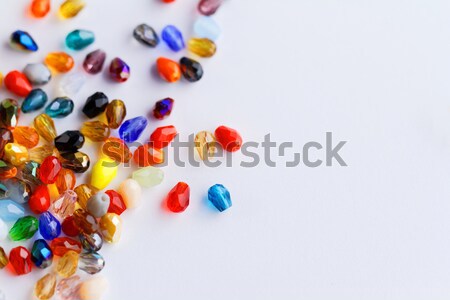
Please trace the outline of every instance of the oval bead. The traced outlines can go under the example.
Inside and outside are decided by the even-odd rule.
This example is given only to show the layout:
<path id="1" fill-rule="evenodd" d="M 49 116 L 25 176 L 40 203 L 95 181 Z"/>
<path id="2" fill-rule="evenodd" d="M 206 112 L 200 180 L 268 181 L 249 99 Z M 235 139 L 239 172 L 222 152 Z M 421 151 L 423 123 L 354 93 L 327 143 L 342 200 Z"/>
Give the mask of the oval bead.
<path id="1" fill-rule="evenodd" d="M 36 187 L 30 198 L 29 203 L 28 203 L 31 211 L 36 214 L 41 214 L 45 212 L 49 209 L 50 205 L 50 197 L 47 186 L 45 185 L 38 185 L 40 186 Z"/>
<path id="2" fill-rule="evenodd" d="M 45 275 L 40 279 L 36 282 L 34 289 L 34 293 L 37 298 L 41 300 L 47 299 L 51 299 L 53 296 L 55 292 L 56 284 L 56 275 L 52 273 L 50 273 Z"/>
<path id="3" fill-rule="evenodd" d="M 27 148 L 32 148 L 36 146 L 39 142 L 39 135 L 35 129 L 31 127 L 23 126 L 18 126 L 14 128 L 13 133 L 14 138 L 15 142 L 24 146 Z"/>
<path id="4" fill-rule="evenodd" d="M 33 89 L 24 100 L 21 107 L 22 112 L 26 113 L 35 111 L 40 109 L 44 107 L 48 99 L 47 94 L 41 89 Z"/>
<path id="5" fill-rule="evenodd" d="M 10 72 L 5 76 L 4 81 L 5 86 L 8 90 L 16 95 L 21 97 L 25 97 L 31 92 L 32 88 L 31 84 L 26 76 L 22 73 L 16 70 L 14 70 Z"/>
<path id="6" fill-rule="evenodd" d="M 41 63 L 34 63 L 32 64 L 27 64 L 23 71 L 23 72 L 30 82 L 34 85 L 42 85 L 48 83 L 51 79 L 52 75 L 50 70 L 45 64 Z"/>
<path id="7" fill-rule="evenodd" d="M 171 50 L 177 52 L 185 48 L 184 40 L 182 34 L 178 28 L 172 25 L 168 25 L 163 29 L 162 34 L 162 38 Z"/>
<path id="8" fill-rule="evenodd" d="M 31 259 L 34 264 L 39 268 L 44 269 L 48 267 L 52 264 L 53 258 L 53 254 L 50 247 L 44 239 L 37 239 L 33 244 L 31 252 Z"/>
<path id="9" fill-rule="evenodd" d="M 0 218 L 6 222 L 14 222 L 18 219 L 25 216 L 25 211 L 23 206 L 18 204 L 14 201 L 7 199 L 4 199 L 0 200 Z"/>
<path id="10" fill-rule="evenodd" d="M 208 198 L 209 202 L 213 204 L 221 213 L 232 206 L 232 203 L 229 191 L 222 185 L 220 184 L 216 184 L 208 189 Z"/>
<path id="11" fill-rule="evenodd" d="M 130 67 L 121 59 L 117 57 L 112 60 L 110 65 L 109 72 L 111 79 L 117 82 L 123 82 L 127 81 L 130 76 Z"/>
<path id="12" fill-rule="evenodd" d="M 180 68 L 183 75 L 186 80 L 190 82 L 196 82 L 200 80 L 203 76 L 203 69 L 200 63 L 192 59 L 185 57 L 184 57 L 180 59 Z"/>
<path id="13" fill-rule="evenodd" d="M 46 114 L 41 114 L 37 116 L 36 116 L 34 120 L 33 125 L 36 130 L 40 136 L 49 142 L 53 142 L 53 141 L 57 134 L 54 122 L 50 116 Z"/>
<path id="14" fill-rule="evenodd" d="M 25 240 L 29 239 L 34 236 L 38 229 L 38 221 L 35 217 L 31 216 L 26 216 L 21 218 L 20 218 L 16 221 L 11 229 L 10 228 L 9 235 L 12 241 L 17 241 Z"/>
<path id="15" fill-rule="evenodd" d="M 213 41 L 214 41 L 220 36 L 221 30 L 219 26 L 214 20 L 213 18 L 205 16 L 201 16 L 195 21 L 194 26 L 194 30 L 195 36 L 196 36 L 200 38 L 207 38 Z"/>
<path id="16" fill-rule="evenodd" d="M 122 221 L 120 216 L 116 214 L 112 213 L 108 213 L 101 217 L 99 224 L 100 228 L 100 231 L 105 241 L 111 243 L 115 243 L 119 241 L 121 236 L 122 226 Z"/>
<path id="17" fill-rule="evenodd" d="M 171 60 L 166 58 L 161 57 L 157 59 L 157 69 L 159 74 L 161 78 L 170 83 L 175 82 L 179 80 L 181 76 L 181 71 L 180 67 L 177 62 Z"/>
<path id="18" fill-rule="evenodd" d="M 99 192 L 90 197 L 87 203 L 87 211 L 95 217 L 100 218 L 106 214 L 108 210 L 110 204 L 110 200 L 109 196 L 105 193 L 101 192 Z"/>
<path id="19" fill-rule="evenodd" d="M 152 166 L 148 166 L 148 167 L 141 168 L 137 170 L 132 173 L 132 178 L 138 182 L 142 187 L 147 187 L 145 188 L 152 187 L 158 185 L 162 182 L 164 178 L 164 174 L 162 170 L 158 168 L 156 168 Z"/>
<path id="20" fill-rule="evenodd" d="M 108 186 L 111 181 L 116 177 L 118 170 L 118 163 L 112 159 L 108 157 L 101 157 L 96 163 L 93 167 L 92 172 L 91 181 L 91 185 L 95 187 L 100 190 Z"/>
<path id="21" fill-rule="evenodd" d="M 92 141 L 95 142 L 101 142 L 106 140 L 110 135 L 110 128 L 104 123 L 100 121 L 87 121 L 89 122 L 84 122 L 81 129 L 81 133 L 86 137 Z"/>
<path id="22" fill-rule="evenodd" d="M 45 108 L 45 113 L 52 118 L 63 118 L 71 114 L 74 108 L 74 102 L 70 99 L 66 97 L 59 97 L 55 99 Z"/>
<path id="23" fill-rule="evenodd" d="M 117 99 L 112 101 L 107 105 L 106 110 L 106 116 L 109 128 L 116 129 L 121 125 L 124 120 L 126 116 L 126 107 L 123 101 Z"/>
<path id="24" fill-rule="evenodd" d="M 69 250 L 58 260 L 55 270 L 57 274 L 64 278 L 67 278 L 75 274 L 76 271 L 78 267 L 79 254 L 77 252 Z"/>
<path id="25" fill-rule="evenodd" d="M 31 256 L 30 252 L 25 248 L 21 246 L 19 246 L 12 249 L 11 249 L 9 257 L 9 261 L 13 269 L 16 273 L 18 275 L 22 275 L 30 273 L 32 269 L 32 265 Z"/>
<path id="26" fill-rule="evenodd" d="M 95 41 L 95 36 L 93 32 L 88 30 L 78 30 L 80 29 L 72 31 L 68 34 L 65 41 L 67 47 L 73 50 L 81 50 L 85 48 L 91 44 Z"/>
<path id="27" fill-rule="evenodd" d="M 104 259 L 99 253 L 95 252 L 91 252 L 89 253 L 84 253 L 80 254 L 79 263 L 79 269 L 91 275 L 99 273 L 103 269 L 105 265 L 105 261 Z"/>
<path id="28" fill-rule="evenodd" d="M 74 17 L 85 7 L 86 3 L 84 0 L 66 0 L 61 4 L 59 9 L 59 13 L 62 18 L 72 18 Z"/>
<path id="29" fill-rule="evenodd" d="M 20 113 L 20 109 L 17 101 L 13 99 L 4 99 L 0 104 L 0 127 L 11 129 L 17 126 L 19 119 Z"/>
<path id="30" fill-rule="evenodd" d="M 34 40 L 29 33 L 21 30 L 16 30 L 18 31 L 13 32 L 10 37 L 10 44 L 12 48 L 18 50 L 22 51 L 35 52 L 38 50 L 38 46 L 36 42 Z"/>
<path id="31" fill-rule="evenodd" d="M 119 131 L 120 138 L 126 142 L 129 143 L 136 141 L 140 136 L 145 129 L 148 123 L 145 117 L 140 116 L 127 120 L 120 126 Z"/>
<path id="32" fill-rule="evenodd" d="M 42 18 L 46 16 L 50 10 L 50 0 L 33 0 L 31 4 L 30 10 L 34 17 L 38 18 Z"/>
<path id="33" fill-rule="evenodd" d="M 98 189 L 93 186 L 89 184 L 82 184 L 78 186 L 74 189 L 74 190 L 77 195 L 79 205 L 84 209 L 88 208 L 87 207 L 87 203 L 89 199 L 93 195 L 98 192 Z"/>
<path id="34" fill-rule="evenodd" d="M 45 64 L 52 69 L 60 73 L 65 73 L 69 71 L 73 68 L 74 64 L 74 60 L 71 56 L 64 52 L 52 52 L 47 55 L 45 59 Z"/>
<path id="35" fill-rule="evenodd" d="M 20 166 L 24 164 L 29 159 L 28 152 L 27 148 L 19 144 L 15 143 L 9 143 L 5 145 L 3 159 L 8 162 L 15 166 Z"/>
<path id="36" fill-rule="evenodd" d="M 68 152 L 60 153 L 60 158 L 63 168 L 66 168 L 71 170 L 75 172 L 76 173 L 82 173 L 86 172 L 89 168 L 90 164 L 90 159 L 88 155 L 87 154 L 80 151 L 76 151 L 78 152 Z"/>
<path id="37" fill-rule="evenodd" d="M 65 237 L 60 237 L 53 239 L 50 245 L 52 251 L 55 256 L 63 256 L 66 252 L 70 251 L 74 251 L 78 253 L 80 253 L 82 249 L 80 242 L 77 241 L 71 238 Z"/>
<path id="38" fill-rule="evenodd" d="M 139 184 L 136 180 L 132 179 L 127 179 L 121 183 L 119 187 L 118 191 L 122 197 L 125 203 L 127 208 L 133 208 L 138 206 L 141 200 L 142 192 L 142 190 Z"/>
<path id="39" fill-rule="evenodd" d="M 39 230 L 42 237 L 47 240 L 52 240 L 58 237 L 61 233 L 61 227 L 60 223 L 50 212 L 46 211 L 47 212 L 42 213 L 39 219 Z"/>
<path id="40" fill-rule="evenodd" d="M 206 38 L 191 38 L 188 42 L 188 47 L 189 51 L 201 57 L 212 57 L 216 52 L 217 48 L 214 42 Z"/>
<path id="41" fill-rule="evenodd" d="M 113 137 L 109 137 L 104 143 L 102 147 L 102 153 L 114 160 L 118 162 L 126 163 L 129 162 L 132 156 L 130 150 L 123 140 Z"/>
<path id="42" fill-rule="evenodd" d="M 87 54 L 87 55 L 83 63 L 83 67 L 86 72 L 90 74 L 96 74 L 100 72 L 103 68 L 104 63 L 106 59 L 106 53 L 99 49 Z"/>

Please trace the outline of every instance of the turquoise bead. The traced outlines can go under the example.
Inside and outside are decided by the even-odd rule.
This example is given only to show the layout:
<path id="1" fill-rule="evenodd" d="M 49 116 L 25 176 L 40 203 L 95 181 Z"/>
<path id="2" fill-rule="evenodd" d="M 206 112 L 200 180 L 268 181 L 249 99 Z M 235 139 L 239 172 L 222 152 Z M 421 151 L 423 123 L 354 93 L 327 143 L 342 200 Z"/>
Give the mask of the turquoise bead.
<path id="1" fill-rule="evenodd" d="M 231 207 L 232 205 L 230 194 L 228 190 L 222 185 L 221 184 L 217 184 L 209 188 L 208 195 L 208 200 L 221 212 Z"/>
<path id="2" fill-rule="evenodd" d="M 201 16 L 195 21 L 194 26 L 194 32 L 197 37 L 202 38 L 207 38 L 214 41 L 220 36 L 221 32 L 219 25 L 215 22 L 213 18 L 205 16 Z"/>
<path id="3" fill-rule="evenodd" d="M 33 89 L 24 100 L 21 107 L 22 112 L 26 113 L 28 112 L 32 112 L 40 109 L 45 106 L 46 103 L 48 99 L 47 94 L 41 89 Z"/>
<path id="4" fill-rule="evenodd" d="M 70 99 L 66 97 L 59 97 L 55 99 L 46 107 L 45 112 L 48 115 L 53 118 L 62 118 L 68 115 L 73 112 L 74 106 L 74 102 Z"/>
<path id="5" fill-rule="evenodd" d="M 66 46 L 71 49 L 74 50 L 81 50 L 85 48 L 91 44 L 95 41 L 95 36 L 93 32 L 92 31 L 84 30 L 74 30 L 68 34 L 65 41 L 66 41 Z"/>
<path id="6" fill-rule="evenodd" d="M 25 216 L 25 212 L 24 207 L 20 205 L 14 201 L 7 199 L 1 199 L 0 202 L 0 217 L 3 221 L 8 222 L 14 222 L 18 219 Z"/>

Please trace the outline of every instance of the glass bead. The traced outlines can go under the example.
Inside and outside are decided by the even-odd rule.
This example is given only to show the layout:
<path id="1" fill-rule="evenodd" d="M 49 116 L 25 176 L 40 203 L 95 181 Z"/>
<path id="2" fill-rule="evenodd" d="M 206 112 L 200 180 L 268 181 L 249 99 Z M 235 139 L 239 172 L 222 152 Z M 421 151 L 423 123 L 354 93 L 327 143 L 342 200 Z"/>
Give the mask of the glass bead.
<path id="1" fill-rule="evenodd" d="M 232 203 L 229 191 L 222 185 L 220 184 L 216 184 L 209 188 L 208 193 L 208 200 L 221 212 L 231 207 Z"/>
<path id="2" fill-rule="evenodd" d="M 216 46 L 214 42 L 206 38 L 191 38 L 188 42 L 188 47 L 189 51 L 201 57 L 212 57 L 216 52 L 217 47 Z"/>
<path id="3" fill-rule="evenodd" d="M 32 269 L 32 265 L 31 256 L 30 252 L 25 248 L 21 246 L 19 246 L 12 249 L 11 249 L 9 257 L 9 261 L 13 269 L 16 273 L 18 275 L 22 275 L 30 273 Z"/>
<path id="4" fill-rule="evenodd" d="M 43 113 L 35 117 L 33 125 L 36 130 L 40 136 L 49 142 L 53 142 L 57 134 L 54 122 L 50 116 L 46 114 Z"/>
<path id="5" fill-rule="evenodd" d="M 6 128 L 0 128 L 0 157 L 3 157 L 4 153 L 4 148 L 6 144 L 15 142 L 14 141 L 12 131 Z"/>
<path id="6" fill-rule="evenodd" d="M 58 175 L 62 168 L 62 167 L 61 163 L 57 157 L 53 156 L 48 156 L 50 157 L 45 158 L 41 165 L 39 169 L 39 177 L 42 182 L 46 184 L 52 184 L 56 182 L 57 178 Z"/>
<path id="7" fill-rule="evenodd" d="M 7 199 L 1 199 L 0 202 L 0 218 L 6 222 L 13 222 L 18 221 L 16 220 L 25 216 L 25 211 L 23 206 L 11 200 Z"/>
<path id="8" fill-rule="evenodd" d="M 28 203 L 31 211 L 36 214 L 41 214 L 47 211 L 50 206 L 50 197 L 47 186 L 45 185 L 39 185 L 34 191 L 32 194 Z"/>
<path id="9" fill-rule="evenodd" d="M 62 18 L 72 18 L 74 17 L 85 7 L 86 3 L 84 0 L 65 0 L 61 5 L 59 9 L 59 13 Z"/>
<path id="10" fill-rule="evenodd" d="M 42 163 L 45 158 L 51 155 L 58 155 L 57 150 L 52 146 L 54 145 L 43 145 L 29 150 L 29 159 L 38 163 Z"/>
<path id="11" fill-rule="evenodd" d="M 95 163 L 92 169 L 91 184 L 93 186 L 100 190 L 106 188 L 112 180 L 116 177 L 118 170 L 118 163 L 114 160 L 108 157 L 102 157 Z"/>
<path id="12" fill-rule="evenodd" d="M 164 162 L 164 151 L 161 149 L 157 149 L 147 144 L 138 147 L 135 151 L 133 155 L 133 159 L 136 164 L 140 167 L 145 167 L 160 164 Z"/>
<path id="13" fill-rule="evenodd" d="M 15 177 L 17 174 L 17 168 L 14 166 L 4 161 L 0 160 L 0 180 L 3 180 Z"/>
<path id="14" fill-rule="evenodd" d="M 79 290 L 79 297 L 83 300 L 102 299 L 104 293 L 107 289 L 108 285 L 108 283 L 105 278 L 96 276 L 97 277 L 92 277 L 86 280 L 80 285 Z"/>
<path id="15" fill-rule="evenodd" d="M 102 147 L 102 153 L 118 162 L 127 163 L 129 162 L 132 156 L 132 155 L 128 147 L 123 140 L 113 137 L 109 137 L 104 143 Z"/>
<path id="16" fill-rule="evenodd" d="M 183 182 L 178 182 L 178 184 L 168 193 L 166 201 L 167 207 L 170 211 L 177 213 L 179 213 L 185 211 L 189 204 L 190 198 L 190 189 L 189 185 Z"/>
<path id="17" fill-rule="evenodd" d="M 212 15 L 219 9 L 222 4 L 224 0 L 200 0 L 199 4 L 198 5 L 198 11 L 203 15 L 208 16 Z"/>
<path id="18" fill-rule="evenodd" d="M 74 275 L 74 276 L 67 278 L 61 280 L 58 284 L 56 289 L 56 293 L 61 300 L 75 300 L 79 299 L 79 295 L 78 295 L 81 282 L 80 278 L 78 275 Z"/>
<path id="19" fill-rule="evenodd" d="M 119 130 L 119 134 L 121 139 L 128 143 L 135 142 L 140 136 L 146 127 L 148 122 L 147 121 L 145 117 L 141 116 L 126 120 L 120 127 Z"/>
<path id="20" fill-rule="evenodd" d="M 88 252 L 94 252 L 98 251 L 102 248 L 103 244 L 103 240 L 101 235 L 97 233 L 88 234 L 82 233 L 79 236 L 79 238 L 84 250 Z"/>
<path id="21" fill-rule="evenodd" d="M 201 16 L 195 21 L 194 26 L 194 32 L 197 37 L 202 38 L 207 38 L 213 41 L 214 41 L 220 36 L 221 30 L 219 26 L 214 20 L 213 18 L 205 16 Z"/>
<path id="22" fill-rule="evenodd" d="M 39 230 L 42 237 L 47 240 L 52 240 L 58 237 L 61 233 L 61 227 L 60 223 L 50 212 L 46 211 L 40 215 L 39 222 Z"/>
<path id="23" fill-rule="evenodd" d="M 88 122 L 84 122 L 81 129 L 81 133 L 92 141 L 95 142 L 100 142 L 104 141 L 109 137 L 110 133 L 110 128 L 104 123 L 100 121 L 90 121 Z"/>
<path id="24" fill-rule="evenodd" d="M 28 202 L 31 194 L 31 190 L 30 185 L 23 180 L 16 178 L 11 178 L 1 182 L 3 183 L 3 187 L 1 187 L 6 189 L 6 197 L 16 202 L 16 203 L 23 204 Z"/>
<path id="25" fill-rule="evenodd" d="M 88 155 L 82 152 L 78 151 L 79 152 L 73 152 L 75 153 L 69 152 L 61 153 L 60 155 L 62 166 L 75 172 L 76 173 L 83 173 L 88 170 L 88 169 L 90 165 L 90 159 Z"/>
<path id="26" fill-rule="evenodd" d="M 92 44 L 95 40 L 95 36 L 93 32 L 88 30 L 78 30 L 80 29 L 70 32 L 66 37 L 66 41 L 65 39 L 66 45 L 67 47 L 72 50 L 81 50 Z"/>
<path id="27" fill-rule="evenodd" d="M 109 196 L 110 202 L 110 204 L 107 212 L 110 213 L 114 213 L 120 215 L 126 210 L 126 206 L 122 197 L 119 193 L 113 190 L 108 190 L 104 192 Z"/>
<path id="28" fill-rule="evenodd" d="M 168 82 L 172 83 L 177 81 L 180 79 L 181 75 L 181 71 L 180 67 L 177 62 L 171 60 L 166 58 L 161 57 L 157 59 L 157 69 L 159 74 L 161 78 Z"/>
<path id="29" fill-rule="evenodd" d="M 104 93 L 100 92 L 97 92 L 92 95 L 88 97 L 82 110 L 85 115 L 89 118 L 93 118 L 99 115 L 105 111 L 109 102 L 108 98 Z"/>
<path id="30" fill-rule="evenodd" d="M 71 170 L 62 168 L 58 174 L 57 178 L 55 183 L 59 193 L 61 194 L 68 190 L 72 190 L 75 186 L 76 182 L 76 178 L 74 172 Z"/>
<path id="31" fill-rule="evenodd" d="M 42 85 L 47 83 L 51 80 L 52 76 L 50 69 L 44 64 L 42 63 L 34 63 L 32 64 L 27 64 L 23 71 L 23 72 L 30 82 L 34 85 Z"/>
<path id="32" fill-rule="evenodd" d="M 15 166 L 20 166 L 24 164 L 29 159 L 28 152 L 27 148 L 19 144 L 15 143 L 9 143 L 5 145 L 3 159 L 8 162 Z"/>
<path id="33" fill-rule="evenodd" d="M 56 271 L 58 275 L 64 278 L 67 278 L 75 274 L 76 271 L 78 267 L 79 254 L 77 252 L 69 250 L 59 259 L 56 265 L 55 271 Z"/>
<path id="34" fill-rule="evenodd" d="M 79 263 L 79 269 L 91 275 L 99 273 L 103 269 L 105 265 L 105 261 L 104 259 L 99 253 L 95 252 L 91 252 L 89 253 L 84 253 L 80 254 Z"/>
<path id="35" fill-rule="evenodd" d="M 8 229 L 6 224 L 0 217 L 0 241 L 2 241 L 6 239 L 8 235 Z M 0 270 L 1 268 L 1 260 L 0 262 Z M 0 261 L 1 259 L 1 252 L 0 254 Z"/>
<path id="36" fill-rule="evenodd" d="M 59 237 L 54 239 L 53 239 L 50 245 L 52 251 L 55 256 L 63 256 L 66 252 L 70 251 L 74 251 L 78 253 L 81 253 L 82 248 L 80 242 L 71 238 L 67 237 Z"/>
<path id="37" fill-rule="evenodd" d="M 63 133 L 55 138 L 54 143 L 56 148 L 61 152 L 75 152 L 81 148 L 84 144 L 85 140 L 84 136 L 80 131 L 76 130 L 68 130 Z"/>
<path id="38" fill-rule="evenodd" d="M 98 230 L 98 224 L 97 220 L 94 216 L 87 212 L 82 209 L 77 209 L 74 213 L 74 220 L 75 224 L 80 231 L 80 232 L 88 234 L 92 234 Z"/>
<path id="39" fill-rule="evenodd" d="M 35 52 L 39 49 L 37 44 L 28 32 L 18 30 L 14 32 L 13 32 L 10 37 L 10 44 L 12 48 L 18 50 L 31 52 Z"/>
<path id="40" fill-rule="evenodd" d="M 37 239 L 33 244 L 31 252 L 31 259 L 34 264 L 39 268 L 44 269 L 48 267 L 52 264 L 53 258 L 53 254 L 50 247 L 44 239 Z"/>
<path id="41" fill-rule="evenodd" d="M 123 101 L 117 99 L 112 101 L 107 105 L 106 110 L 106 116 L 109 128 L 116 129 L 121 125 L 124 120 L 126 116 L 126 107 Z"/>
<path id="42" fill-rule="evenodd" d="M 55 292 L 56 284 L 56 275 L 52 273 L 49 273 L 44 276 L 36 282 L 34 290 L 35 295 L 38 299 L 43 300 L 47 300 L 52 298 Z"/>
<path id="43" fill-rule="evenodd" d="M 147 187 L 145 188 L 152 187 L 158 185 L 162 182 L 164 178 L 164 174 L 162 170 L 158 168 L 156 168 L 152 166 L 148 166 L 148 167 L 141 168 L 137 170 L 132 173 L 132 178 L 138 182 L 142 187 Z"/>
<path id="44" fill-rule="evenodd" d="M 140 24 L 134 29 L 133 34 L 134 38 L 138 41 L 144 45 L 154 48 L 155 47 L 159 44 L 159 38 L 155 30 L 150 26 L 146 24 Z"/>
<path id="45" fill-rule="evenodd" d="M 73 215 L 66 217 L 62 223 L 62 230 L 65 235 L 72 237 L 78 236 L 80 233 L 80 232 L 76 226 L 74 220 Z"/>
<path id="46" fill-rule="evenodd" d="M 99 191 L 98 190 L 98 189 L 93 186 L 89 184 L 82 184 L 78 186 L 74 189 L 74 190 L 77 195 L 78 202 L 81 207 L 81 208 L 86 209 L 87 207 L 87 203 L 90 197 Z"/>
<path id="47" fill-rule="evenodd" d="M 157 149 L 161 149 L 167 147 L 177 134 L 178 134 L 176 129 L 174 125 L 170 125 L 168 126 L 159 127 L 151 134 L 150 138 L 150 142 L 153 147 Z"/>
<path id="48" fill-rule="evenodd" d="M 194 142 L 195 148 L 196 148 L 199 155 L 202 160 L 206 160 L 208 157 L 212 157 L 213 156 L 217 153 L 217 149 L 216 140 L 213 134 L 207 131 L 200 131 L 195 137 Z"/>
<path id="49" fill-rule="evenodd" d="M 77 94 L 82 88 L 85 84 L 87 80 L 87 79 L 84 74 L 77 72 L 75 73 L 71 73 L 67 74 L 63 77 L 59 83 L 59 88 L 62 94 L 67 95 L 73 96 Z"/>
<path id="50" fill-rule="evenodd" d="M 88 54 L 85 59 L 83 63 L 83 67 L 86 72 L 90 74 L 96 74 L 100 72 L 103 68 L 104 63 L 106 59 L 106 53 L 99 49 Z"/>
<path id="51" fill-rule="evenodd" d="M 40 164 L 34 161 L 28 161 L 23 165 L 22 172 L 22 179 L 30 185 L 30 186 L 35 187 L 42 184 L 42 183 L 39 178 L 39 174 L 38 172 L 40 165 Z"/>
<path id="52" fill-rule="evenodd" d="M 0 269 L 2 269 L 7 266 L 9 261 L 7 256 L 3 248 L 0 245 Z"/>
<path id="53" fill-rule="evenodd" d="M 141 200 L 142 192 L 141 186 L 139 184 L 136 180 L 132 179 L 125 179 L 120 185 L 118 191 L 119 193 L 122 197 L 127 208 L 133 208 L 138 206 Z"/>
<path id="54" fill-rule="evenodd" d="M 52 203 L 52 211 L 58 218 L 62 220 L 69 216 L 73 215 L 74 212 L 76 207 L 77 198 L 77 194 L 72 190 L 67 190 L 62 193 L 60 197 Z"/>
<path id="55" fill-rule="evenodd" d="M 110 76 L 114 81 L 119 82 L 123 82 L 127 81 L 130 76 L 130 68 L 124 61 L 117 57 L 111 61 L 109 72 Z"/>
<path id="56" fill-rule="evenodd" d="M 6 88 L 11 92 L 20 97 L 25 97 L 31 92 L 32 88 L 31 84 L 26 76 L 22 73 L 16 70 L 13 70 L 6 75 L 4 79 L 4 83 Z"/>
<path id="57" fill-rule="evenodd" d="M 38 221 L 35 217 L 31 216 L 26 216 L 21 218 L 20 218 L 16 221 L 11 229 L 10 228 L 9 235 L 12 241 L 17 241 L 25 240 L 29 239 L 34 236 L 34 235 L 38 229 Z"/>
<path id="58" fill-rule="evenodd" d="M 33 0 L 31 4 L 31 8 L 30 9 L 33 16 L 37 18 L 42 18 L 46 16 L 50 10 L 50 0 Z"/>
<path id="59" fill-rule="evenodd" d="M 177 52 L 185 48 L 184 40 L 182 34 L 179 30 L 179 29 L 172 25 L 168 25 L 163 29 L 162 34 L 162 38 L 171 50 Z"/>
<path id="60" fill-rule="evenodd" d="M 74 61 L 72 57 L 66 53 L 64 52 L 52 52 L 47 55 L 45 59 L 45 64 L 50 68 L 60 73 L 66 73 L 72 69 L 74 65 Z"/>
<path id="61" fill-rule="evenodd" d="M 48 104 L 45 110 L 45 112 L 49 117 L 54 118 L 63 118 L 71 114 L 74 108 L 74 103 L 70 98 L 66 97 L 58 97 Z"/>
<path id="62" fill-rule="evenodd" d="M 31 127 L 25 126 L 16 126 L 13 131 L 13 135 L 15 142 L 24 146 L 27 148 L 32 148 L 36 146 L 39 142 L 39 135 L 35 129 Z"/>
<path id="63" fill-rule="evenodd" d="M 157 119 L 161 120 L 170 115 L 173 108 L 174 100 L 171 98 L 164 98 L 164 99 L 157 101 L 153 110 L 153 116 Z"/>
<path id="64" fill-rule="evenodd" d="M 41 89 L 33 89 L 24 100 L 22 103 L 21 109 L 23 113 L 33 112 L 40 109 L 45 106 L 46 103 L 48 99 L 47 94 Z"/>
<path id="65" fill-rule="evenodd" d="M 232 152 L 238 151 L 241 147 L 243 142 L 242 139 L 241 135 L 239 134 L 237 130 L 231 128 L 226 126 L 219 126 L 215 131 L 215 136 L 217 140 L 218 143 L 222 145 L 223 149 L 227 151 Z"/>
<path id="66" fill-rule="evenodd" d="M 200 80 L 203 76 L 203 69 L 200 63 L 192 59 L 185 57 L 184 57 L 180 59 L 180 65 L 181 71 L 185 79 L 189 81 L 190 82 L 196 82 Z"/>
<path id="67" fill-rule="evenodd" d="M 99 192 L 90 197 L 87 203 L 87 211 L 92 215 L 97 218 L 99 218 L 103 216 L 107 213 L 110 203 L 110 199 L 108 195 L 107 194 L 102 192 Z"/>
<path id="68" fill-rule="evenodd" d="M 20 114 L 20 109 L 17 101 L 13 99 L 4 99 L 0 104 L 0 127 L 11 129 L 17 126 Z"/>
<path id="69" fill-rule="evenodd" d="M 99 224 L 100 228 L 100 231 L 105 241 L 111 243 L 115 243 L 119 241 L 121 236 L 122 226 L 122 221 L 120 216 L 116 214 L 112 213 L 108 213 L 101 217 Z"/>

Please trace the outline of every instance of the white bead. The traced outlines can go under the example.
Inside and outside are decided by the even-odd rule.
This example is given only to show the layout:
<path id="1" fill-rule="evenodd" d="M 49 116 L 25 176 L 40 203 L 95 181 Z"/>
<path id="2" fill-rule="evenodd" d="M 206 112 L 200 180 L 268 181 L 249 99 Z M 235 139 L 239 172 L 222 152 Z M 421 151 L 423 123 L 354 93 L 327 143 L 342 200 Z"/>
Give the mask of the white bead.
<path id="1" fill-rule="evenodd" d="M 119 187 L 118 191 L 121 195 L 127 207 L 128 208 L 132 208 L 136 207 L 140 204 L 142 191 L 141 187 L 137 181 L 133 179 L 125 179 L 127 180 L 123 181 Z"/>
<path id="2" fill-rule="evenodd" d="M 80 286 L 79 293 L 80 299 L 85 300 L 100 300 L 107 289 L 108 287 L 108 283 L 106 279 L 102 277 L 95 277 L 87 280 L 83 282 Z"/>
<path id="3" fill-rule="evenodd" d="M 101 192 L 98 192 L 89 198 L 87 204 L 87 209 L 89 213 L 91 213 L 94 217 L 99 218 L 106 214 L 108 210 L 110 204 L 110 200 L 109 196 L 105 193 Z"/>
<path id="4" fill-rule="evenodd" d="M 60 89 L 60 90 L 63 94 L 63 96 L 73 96 L 77 94 L 79 92 L 86 82 L 86 78 L 83 74 L 79 73 L 72 73 L 65 75 L 61 80 L 59 85 Z"/>
<path id="5" fill-rule="evenodd" d="M 45 64 L 41 63 L 35 63 L 33 64 L 27 64 L 23 71 L 23 72 L 32 84 L 39 85 L 45 84 L 49 82 L 51 78 L 51 72 L 47 66 Z"/>

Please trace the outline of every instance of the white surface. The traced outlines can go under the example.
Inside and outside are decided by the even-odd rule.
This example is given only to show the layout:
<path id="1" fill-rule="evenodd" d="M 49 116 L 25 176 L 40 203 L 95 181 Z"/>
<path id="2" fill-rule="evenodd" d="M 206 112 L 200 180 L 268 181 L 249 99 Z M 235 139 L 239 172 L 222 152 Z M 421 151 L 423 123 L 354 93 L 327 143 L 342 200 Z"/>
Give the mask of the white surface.
<path id="1" fill-rule="evenodd" d="M 47 52 L 61 49 L 65 35 L 75 28 L 93 29 L 97 36 L 96 44 L 75 55 L 78 70 L 86 53 L 97 48 L 106 49 L 109 60 L 116 56 L 123 58 L 132 68 L 131 79 L 124 84 L 111 84 L 104 75 L 94 76 L 75 98 L 79 110 L 86 97 L 98 90 L 106 92 L 110 98 L 123 98 L 127 103 L 129 117 L 149 112 L 155 101 L 167 96 L 177 99 L 173 115 L 163 122 L 152 122 L 144 136 L 161 124 L 176 124 L 182 138 L 201 130 L 214 130 L 218 125 L 225 124 L 239 129 L 246 140 L 261 141 L 268 132 L 275 141 L 293 141 L 298 152 L 307 141 L 324 142 L 326 131 L 332 131 L 335 139 L 349 141 L 341 153 L 349 167 L 290 168 L 260 166 L 256 168 L 179 168 L 172 164 L 164 169 L 166 177 L 162 185 L 146 191 L 141 208 L 123 214 L 124 232 L 119 244 L 106 246 L 102 251 L 108 263 L 104 273 L 111 285 L 107 299 L 296 299 L 448 299 L 450 293 L 449 190 L 450 160 L 450 106 L 448 84 L 450 77 L 450 22 L 448 1 L 350 1 L 296 1 L 229 1 L 215 17 L 224 30 L 218 42 L 219 51 L 214 58 L 202 61 L 207 74 L 198 84 L 165 84 L 152 75 L 150 69 L 158 55 L 180 58 L 162 45 L 156 50 L 145 48 L 134 41 L 131 32 L 138 23 L 147 22 L 159 31 L 168 23 L 178 25 L 187 37 L 195 17 L 195 0 L 180 0 L 169 6 L 156 0 L 110 1 L 90 1 L 86 10 L 73 20 L 60 21 L 55 17 L 56 3 L 49 17 L 42 21 L 25 18 L 24 12 L 27 1 L 3 1 L 0 13 L 1 40 L 5 44 L 10 33 L 19 28 L 30 31 L 42 49 L 36 54 L 17 54 L 5 46 L 0 49 L 0 69 L 4 71 L 42 60 Z M 161 209 L 162 200 L 169 189 L 181 179 L 191 184 L 191 206 L 181 215 L 168 214 Z M 9 300 L 29 299 L 33 284 L 44 271 L 17 278 L 4 271 L 0 275 L 0 288 Z M 226 185 L 232 193 L 234 207 L 224 214 L 217 214 L 204 205 L 208 186 L 218 182 Z M 56 121 L 59 130 L 78 127 L 82 114 L 76 113 L 67 119 Z M 116 186 L 129 174 L 126 169 L 112 186 Z M 44 88 L 54 97 L 52 90 L 56 80 Z M 1 98 L 8 96 L 3 88 Z"/>

